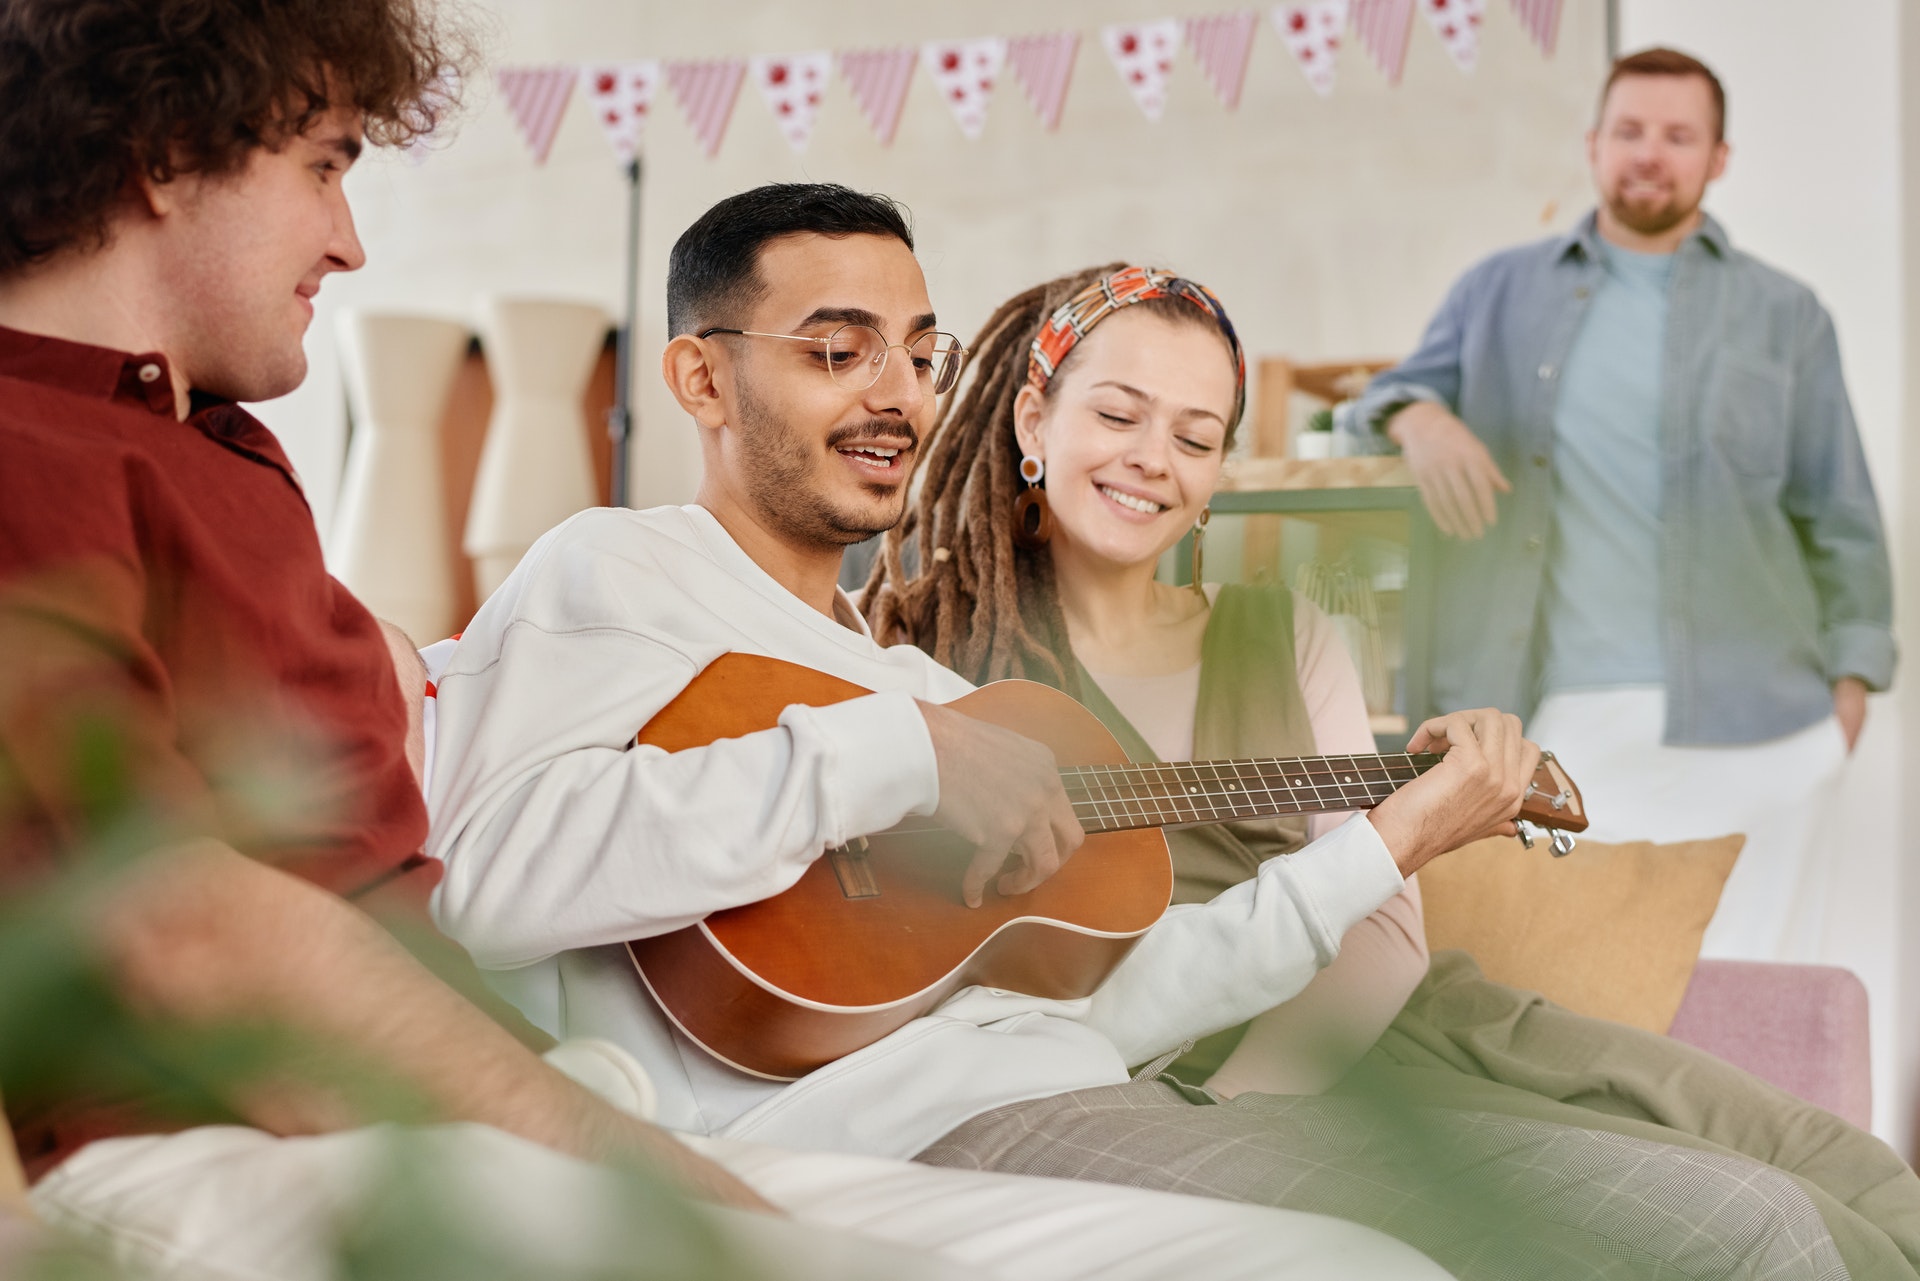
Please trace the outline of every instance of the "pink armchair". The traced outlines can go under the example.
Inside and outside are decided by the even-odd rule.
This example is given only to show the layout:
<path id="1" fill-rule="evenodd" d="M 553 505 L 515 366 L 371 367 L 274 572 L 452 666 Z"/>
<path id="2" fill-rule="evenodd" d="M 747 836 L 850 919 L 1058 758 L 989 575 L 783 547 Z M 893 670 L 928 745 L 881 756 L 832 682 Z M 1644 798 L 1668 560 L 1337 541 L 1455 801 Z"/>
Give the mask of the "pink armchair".
<path id="1" fill-rule="evenodd" d="M 1871 1094 L 1867 991 L 1852 972 L 1834 967 L 1712 960 L 1699 961 L 1669 1035 L 1711 1053 L 1864 1129 L 1871 1123 Z"/>

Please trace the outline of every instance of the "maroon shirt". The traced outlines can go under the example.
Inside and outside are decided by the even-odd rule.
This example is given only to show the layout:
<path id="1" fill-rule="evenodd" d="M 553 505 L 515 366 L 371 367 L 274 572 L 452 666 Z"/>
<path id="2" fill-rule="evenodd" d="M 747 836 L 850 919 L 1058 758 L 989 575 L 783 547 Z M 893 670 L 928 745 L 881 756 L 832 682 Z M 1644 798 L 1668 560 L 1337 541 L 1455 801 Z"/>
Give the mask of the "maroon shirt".
<path id="1" fill-rule="evenodd" d="M 85 847 L 90 833 L 127 803 L 145 807 L 155 840 L 204 834 L 342 895 L 354 896 L 402 877 L 422 900 L 439 867 L 418 854 L 428 828 L 424 805 L 404 755 L 406 711 L 383 636 L 371 614 L 326 571 L 310 512 L 279 442 L 238 405 L 196 398 L 189 420 L 178 421 L 165 357 L 121 353 L 0 328 L 0 895 L 26 890 Z M 8 1100 L 25 1162 L 42 1170 L 81 1141 L 129 1124 L 80 1118 L 65 1100 Z M 119 776 L 105 803 L 82 767 L 105 743 Z"/>

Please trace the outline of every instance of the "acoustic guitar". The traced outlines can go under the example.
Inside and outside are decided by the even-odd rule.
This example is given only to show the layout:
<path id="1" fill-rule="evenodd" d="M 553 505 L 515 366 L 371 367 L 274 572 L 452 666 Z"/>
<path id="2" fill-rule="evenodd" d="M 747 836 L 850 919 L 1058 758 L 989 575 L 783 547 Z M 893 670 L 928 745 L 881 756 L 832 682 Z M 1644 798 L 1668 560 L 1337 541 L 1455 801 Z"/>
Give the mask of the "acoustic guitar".
<path id="1" fill-rule="evenodd" d="M 982 687 L 948 706 L 1050 746 L 1087 840 L 1061 870 L 1030 893 L 1006 898 L 989 889 L 981 908 L 965 907 L 959 886 L 974 849 L 929 819 L 918 818 L 825 852 L 789 890 L 766 900 L 712 914 L 696 925 L 627 944 L 641 978 L 658 1004 L 685 1034 L 721 1061 L 756 1076 L 789 1081 L 866 1046 L 932 1010 L 958 989 L 975 984 L 1049 998 L 1077 999 L 1093 992 L 1169 905 L 1174 875 L 1162 829 L 1284 815 L 1369 809 L 1441 760 L 1437 754 L 1411 754 L 1133 764 L 1099 719 L 1057 689 L 1011 679 Z M 635 741 L 673 752 L 771 728 L 788 705 L 822 706 L 871 693 L 852 683 L 782 660 L 733 653 L 714 661 L 644 727 Z M 1578 791 L 1550 754 L 1543 754 L 1520 817 L 1551 832 L 1556 855 L 1572 848 L 1570 833 L 1587 827 Z"/>

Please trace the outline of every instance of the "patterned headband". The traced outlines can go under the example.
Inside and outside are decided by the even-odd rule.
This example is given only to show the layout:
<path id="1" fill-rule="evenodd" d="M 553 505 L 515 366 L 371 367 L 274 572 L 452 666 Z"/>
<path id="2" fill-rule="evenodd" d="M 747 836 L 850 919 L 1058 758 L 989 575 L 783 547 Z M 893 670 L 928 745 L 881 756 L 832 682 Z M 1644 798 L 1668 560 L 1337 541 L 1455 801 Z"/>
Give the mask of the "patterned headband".
<path id="1" fill-rule="evenodd" d="M 1229 430 L 1238 425 L 1244 411 L 1246 396 L 1246 362 L 1238 336 L 1219 299 L 1207 287 L 1163 269 L 1129 266 L 1094 282 L 1054 311 L 1031 343 L 1028 381 L 1043 392 L 1074 346 L 1104 319 L 1126 306 L 1161 298 L 1181 298 L 1202 310 L 1217 323 L 1231 347 L 1236 373 L 1236 398 Z"/>

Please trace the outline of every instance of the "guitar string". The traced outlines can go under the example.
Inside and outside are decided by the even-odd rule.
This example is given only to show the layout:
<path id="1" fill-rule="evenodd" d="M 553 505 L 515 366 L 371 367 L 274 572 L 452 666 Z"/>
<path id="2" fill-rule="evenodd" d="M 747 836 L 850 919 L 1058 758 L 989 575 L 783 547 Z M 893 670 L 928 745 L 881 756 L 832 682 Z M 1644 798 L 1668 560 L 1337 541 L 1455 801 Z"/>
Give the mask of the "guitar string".
<path id="1" fill-rule="evenodd" d="M 1424 771 L 1420 766 L 1438 761 L 1438 756 L 1400 753 L 1311 758 L 1257 758 L 1220 762 L 1211 761 L 1068 767 L 1061 771 L 1064 782 L 1090 794 L 1072 802 L 1077 810 L 1086 809 L 1102 829 L 1240 817 L 1239 808 L 1260 812 L 1360 808 L 1376 804 Z M 1235 778 L 1222 787 L 1221 765 L 1232 767 Z M 1255 769 L 1255 787 L 1245 786 L 1247 768 Z M 1292 766 L 1269 773 L 1264 767 Z"/>

